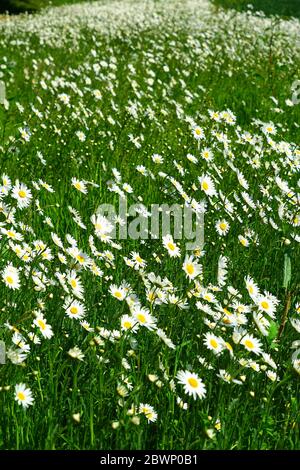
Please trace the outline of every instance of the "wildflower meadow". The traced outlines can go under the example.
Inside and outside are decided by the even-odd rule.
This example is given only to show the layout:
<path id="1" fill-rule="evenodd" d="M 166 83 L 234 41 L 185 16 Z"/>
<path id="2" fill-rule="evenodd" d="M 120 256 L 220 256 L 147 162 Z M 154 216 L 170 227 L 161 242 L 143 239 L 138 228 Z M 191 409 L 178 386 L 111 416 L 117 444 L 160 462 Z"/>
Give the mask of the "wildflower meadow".
<path id="1" fill-rule="evenodd" d="M 174 449 L 197 450 L 299 450 L 300 303 L 300 15 L 295 2 L 283 2 L 286 10 L 259 9 L 259 2 L 192 0 L 106 0 L 58 6 L 58 2 L 32 13 L 0 16 L 0 404 L 0 448 L 14 450 Z"/>

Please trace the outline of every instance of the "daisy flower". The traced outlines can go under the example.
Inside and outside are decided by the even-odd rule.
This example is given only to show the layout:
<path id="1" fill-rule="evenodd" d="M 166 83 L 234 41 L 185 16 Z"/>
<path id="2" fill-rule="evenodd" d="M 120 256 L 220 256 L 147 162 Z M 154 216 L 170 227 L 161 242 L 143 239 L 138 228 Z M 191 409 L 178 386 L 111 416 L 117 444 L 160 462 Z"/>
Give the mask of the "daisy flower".
<path id="1" fill-rule="evenodd" d="M 79 265 L 85 268 L 91 265 L 91 260 L 87 254 L 79 250 L 77 246 L 74 245 L 67 249 L 67 253 L 78 262 Z"/>
<path id="2" fill-rule="evenodd" d="M 256 300 L 255 298 L 254 300 L 255 302 L 261 312 L 267 313 L 273 320 L 275 317 L 276 306 L 278 302 L 277 299 L 272 296 L 268 295 L 259 295 Z"/>
<path id="3" fill-rule="evenodd" d="M 2 188 L 3 188 L 8 192 L 11 188 L 12 185 L 11 180 L 6 174 L 3 174 L 2 177 L 2 184 L 3 182 Z"/>
<path id="4" fill-rule="evenodd" d="M 133 193 L 133 189 L 128 183 L 124 183 L 122 187 L 124 191 L 130 194 L 131 193 Z"/>
<path id="5" fill-rule="evenodd" d="M 24 406 L 22 407 L 26 408 L 31 405 L 33 405 L 34 399 L 31 391 L 28 387 L 27 389 L 25 383 L 20 383 L 15 385 L 15 399 L 18 403 L 18 404 Z"/>
<path id="6" fill-rule="evenodd" d="M 262 345 L 261 342 L 252 335 L 248 334 L 247 334 L 241 339 L 240 344 L 241 344 L 247 349 L 245 350 L 252 352 L 256 354 L 261 354 L 262 352 L 262 348 L 261 350 Z"/>
<path id="7" fill-rule="evenodd" d="M 200 177 L 198 177 L 198 179 L 200 183 L 201 190 L 205 192 L 208 196 L 212 196 L 216 194 L 215 186 L 213 181 L 211 177 L 207 175 L 203 175 Z"/>
<path id="8" fill-rule="evenodd" d="M 141 403 L 139 407 L 139 413 L 140 413 L 144 414 L 148 421 L 149 422 L 155 422 L 157 419 L 157 414 L 152 406 L 148 404 L 145 404 Z"/>
<path id="9" fill-rule="evenodd" d="M 194 156 L 191 154 L 187 154 L 186 158 L 190 161 L 195 164 L 198 163 L 198 159 Z"/>
<path id="10" fill-rule="evenodd" d="M 67 277 L 67 281 L 70 286 L 71 286 L 73 294 L 78 298 L 82 299 L 83 297 L 83 287 L 81 281 L 77 275 L 78 274 L 74 271 L 72 271 L 68 273 Z"/>
<path id="11" fill-rule="evenodd" d="M 293 319 L 290 319 L 290 322 L 294 329 L 299 333 L 300 333 L 300 320 L 295 318 L 291 318 Z"/>
<path id="12" fill-rule="evenodd" d="M 78 180 L 77 178 L 73 177 L 72 176 L 71 182 L 73 186 L 74 187 L 80 192 L 84 194 L 87 194 L 88 191 L 87 190 L 86 182 L 84 181 Z"/>
<path id="13" fill-rule="evenodd" d="M 206 388 L 203 382 L 196 373 L 181 370 L 177 373 L 176 377 L 179 383 L 183 385 L 184 385 L 184 389 L 185 393 L 191 396 L 195 399 L 198 397 L 202 399 L 205 397 L 206 393 Z"/>
<path id="14" fill-rule="evenodd" d="M 122 331 L 129 331 L 129 330 L 135 333 L 138 329 L 139 327 L 139 323 L 135 318 L 131 316 L 126 314 L 121 317 L 121 327 Z"/>
<path id="15" fill-rule="evenodd" d="M 251 298 L 253 299 L 257 298 L 260 294 L 259 289 L 257 285 L 250 276 L 247 276 L 245 279 L 246 287 Z"/>
<path id="16" fill-rule="evenodd" d="M 238 238 L 239 242 L 245 247 L 248 247 L 249 245 L 249 240 L 243 236 L 241 235 L 239 235 Z"/>
<path id="17" fill-rule="evenodd" d="M 86 140 L 86 136 L 82 131 L 78 131 L 75 133 L 77 137 L 80 140 L 78 141 L 84 142 Z"/>
<path id="18" fill-rule="evenodd" d="M 158 154 L 153 154 L 152 157 L 151 156 L 153 162 L 157 164 L 162 164 L 164 160 L 162 156 Z"/>
<path id="19" fill-rule="evenodd" d="M 186 256 L 185 260 L 183 264 L 182 268 L 186 274 L 188 278 L 192 280 L 193 279 L 198 276 L 202 272 L 202 268 L 200 264 L 197 263 L 197 261 L 195 261 L 193 256 Z"/>
<path id="20" fill-rule="evenodd" d="M 219 112 L 211 110 L 208 111 L 208 112 L 210 116 L 210 118 L 217 122 L 220 122 L 221 121 L 221 117 Z"/>
<path id="21" fill-rule="evenodd" d="M 93 214 L 91 218 L 91 222 L 93 223 L 95 230 L 96 235 L 99 236 L 103 235 L 108 234 L 113 230 L 113 226 L 107 218 L 99 214 L 97 215 Z"/>
<path id="22" fill-rule="evenodd" d="M 119 287 L 115 285 L 110 285 L 109 291 L 112 296 L 121 301 L 125 299 L 127 293 L 125 289 L 126 288 L 121 287 L 121 286 Z"/>
<path id="23" fill-rule="evenodd" d="M 202 158 L 208 161 L 211 161 L 213 158 L 213 154 L 211 150 L 212 149 L 206 148 L 204 148 L 200 153 Z"/>
<path id="24" fill-rule="evenodd" d="M 64 304 L 64 306 L 66 313 L 69 318 L 76 319 L 81 319 L 85 316 L 86 310 L 84 305 L 80 302 L 76 300 L 73 300 L 73 301 L 69 298 L 67 298 Z"/>
<path id="25" fill-rule="evenodd" d="M 152 330 L 156 329 L 156 322 L 157 322 L 156 318 L 152 316 L 149 312 L 149 310 L 143 307 L 133 307 L 132 315 L 137 322 L 142 326 L 146 327 L 147 329 Z"/>
<path id="26" fill-rule="evenodd" d="M 70 101 L 70 99 L 69 95 L 65 94 L 66 93 L 62 93 L 58 95 L 58 98 L 63 104 L 68 105 Z"/>
<path id="27" fill-rule="evenodd" d="M 76 359 L 80 361 L 83 361 L 84 357 L 85 357 L 81 350 L 81 349 L 76 346 L 73 348 L 72 348 L 68 351 L 68 355 L 74 359 Z"/>
<path id="28" fill-rule="evenodd" d="M 276 128 L 272 122 L 266 124 L 262 127 L 262 131 L 266 136 L 271 135 L 276 135 L 277 131 Z"/>
<path id="29" fill-rule="evenodd" d="M 201 140 L 205 138 L 204 130 L 200 127 L 199 126 L 195 126 L 193 129 L 193 136 L 194 136 L 196 140 Z"/>
<path id="30" fill-rule="evenodd" d="M 23 140 L 27 142 L 31 141 L 30 140 L 31 134 L 28 130 L 28 129 L 19 128 L 19 131 Z"/>
<path id="31" fill-rule="evenodd" d="M 228 233 L 230 226 L 228 222 L 226 220 L 222 219 L 222 220 L 217 221 L 216 225 L 216 229 L 219 235 L 224 236 Z"/>
<path id="32" fill-rule="evenodd" d="M 5 283 L 7 287 L 14 290 L 15 289 L 19 289 L 20 287 L 20 282 L 18 270 L 17 268 L 10 264 L 8 264 L 2 272 L 2 279 Z"/>
<path id="33" fill-rule="evenodd" d="M 11 197 L 12 196 L 15 200 L 16 198 L 17 202 L 18 208 L 22 209 L 28 207 L 30 204 L 32 198 L 32 194 L 30 190 L 27 187 L 27 186 L 22 183 L 19 183 L 19 181 L 16 181 L 16 183 L 12 189 Z"/>
<path id="34" fill-rule="evenodd" d="M 33 320 L 33 325 L 37 326 L 42 334 L 45 338 L 50 339 L 54 334 L 52 330 L 52 328 L 48 323 L 47 325 L 46 319 L 42 316 L 44 315 L 38 315 L 34 321 Z"/>
<path id="35" fill-rule="evenodd" d="M 140 257 L 139 253 L 135 252 L 132 252 L 130 253 L 134 264 L 134 268 L 138 270 L 138 269 L 143 268 L 146 266 L 146 261 Z"/>
<path id="36" fill-rule="evenodd" d="M 212 350 L 217 356 L 224 348 L 224 343 L 223 339 L 211 333 L 207 333 L 204 335 L 205 341 L 204 339 L 204 343 L 209 350 Z"/>
<path id="37" fill-rule="evenodd" d="M 163 245 L 167 250 L 170 257 L 179 257 L 180 255 L 180 249 L 176 244 L 174 241 L 172 236 L 170 235 L 165 235 L 163 238 Z"/>

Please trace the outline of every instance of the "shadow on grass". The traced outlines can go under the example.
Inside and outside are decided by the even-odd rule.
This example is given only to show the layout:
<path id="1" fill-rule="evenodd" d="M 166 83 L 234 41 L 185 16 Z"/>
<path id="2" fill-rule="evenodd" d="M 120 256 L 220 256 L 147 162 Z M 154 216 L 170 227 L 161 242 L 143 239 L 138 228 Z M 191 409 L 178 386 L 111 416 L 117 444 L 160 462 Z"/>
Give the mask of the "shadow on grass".
<path id="1" fill-rule="evenodd" d="M 40 0 L 0 0 L 0 13 L 4 13 L 7 12 L 15 14 L 20 13 L 22 13 L 26 11 L 31 12 L 36 11 L 40 6 Z"/>
<path id="2" fill-rule="evenodd" d="M 0 13 L 8 12 L 14 14 L 22 13 L 27 12 L 31 13 L 39 10 L 42 8 L 49 6 L 56 6 L 65 5 L 84 2 L 85 1 L 96 1 L 94 0 L 0 0 Z"/>
<path id="3" fill-rule="evenodd" d="M 248 9 L 248 6 L 252 7 L 253 11 L 261 11 L 268 15 L 279 15 L 283 17 L 296 17 L 300 19 L 300 0 L 211 0 L 217 6 L 227 8 L 231 8 L 235 9 L 239 11 L 244 11 Z"/>

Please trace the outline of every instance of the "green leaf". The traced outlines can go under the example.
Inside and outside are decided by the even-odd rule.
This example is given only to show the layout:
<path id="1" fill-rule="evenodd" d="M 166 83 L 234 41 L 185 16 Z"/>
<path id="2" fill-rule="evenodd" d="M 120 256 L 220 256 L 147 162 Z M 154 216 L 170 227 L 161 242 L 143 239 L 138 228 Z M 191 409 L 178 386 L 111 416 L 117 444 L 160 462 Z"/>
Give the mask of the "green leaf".
<path id="1" fill-rule="evenodd" d="M 275 338 L 277 337 L 279 328 L 279 324 L 273 321 L 270 322 L 270 327 L 269 327 L 267 339 L 269 343 L 272 343 Z"/>

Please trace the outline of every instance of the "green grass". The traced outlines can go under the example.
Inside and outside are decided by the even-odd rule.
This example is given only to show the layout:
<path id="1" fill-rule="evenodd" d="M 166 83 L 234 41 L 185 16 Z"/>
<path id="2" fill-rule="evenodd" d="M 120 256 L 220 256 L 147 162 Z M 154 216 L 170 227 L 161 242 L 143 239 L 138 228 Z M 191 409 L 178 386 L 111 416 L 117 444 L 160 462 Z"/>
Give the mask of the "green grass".
<path id="1" fill-rule="evenodd" d="M 239 11 L 247 11 L 249 7 L 255 11 L 259 11 L 264 13 L 267 15 L 279 15 L 283 17 L 293 17 L 300 18 L 300 4 L 298 0 L 232 0 L 212 0 L 216 5 L 224 8 L 235 9 Z"/>
<path id="2" fill-rule="evenodd" d="M 299 227 L 292 225 L 300 209 L 293 198 L 299 193 L 299 169 L 288 165 L 288 156 L 268 143 L 257 120 L 276 125 L 275 142 L 286 141 L 299 150 L 300 105 L 290 106 L 285 101 L 292 98 L 291 86 L 300 68 L 298 32 L 282 22 L 241 17 L 237 12 L 210 9 L 173 2 L 134 2 L 117 11 L 111 1 L 97 10 L 72 12 L 61 18 L 59 9 L 26 19 L 14 18 L 0 27 L 1 80 L 6 84 L 6 101 L 0 104 L 0 144 L 1 172 L 31 188 L 33 199 L 28 208 L 19 209 L 14 198 L 2 188 L 0 256 L 1 336 L 8 348 L 16 349 L 8 323 L 20 332 L 31 349 L 25 361 L 18 365 L 9 360 L 0 367 L 0 398 L 5 412 L 0 415 L 0 448 L 10 449 L 299 449 L 299 376 L 292 366 L 291 344 L 300 337 L 288 320 L 298 315 L 300 276 L 298 266 L 299 244 L 292 235 L 299 235 Z M 98 239 L 90 219 L 100 203 L 118 204 L 117 193 L 109 191 L 108 182 L 131 184 L 134 193 L 128 195 L 129 205 L 141 200 L 148 207 L 153 203 L 183 204 L 184 200 L 168 176 L 176 179 L 190 198 L 207 201 L 205 220 L 205 255 L 198 260 L 204 267 L 198 282 L 212 292 L 217 283 L 217 268 L 220 255 L 228 257 L 228 280 L 215 295 L 221 309 L 235 310 L 226 286 L 232 286 L 242 294 L 239 301 L 251 307 L 245 329 L 260 341 L 262 349 L 270 354 L 277 365 L 278 382 L 267 377 L 262 356 L 249 352 L 233 338 L 233 327 L 219 318 L 212 326 L 212 316 L 195 305 L 199 299 L 194 282 L 188 280 L 182 268 L 185 256 L 185 240 L 179 241 L 181 258 L 171 258 L 160 240 L 120 240 L 121 250 Z M 90 269 L 77 270 L 84 289 L 85 317 L 94 331 L 87 332 L 76 320 L 68 317 L 63 306 L 67 293 L 56 277 L 79 265 L 68 252 L 69 243 L 66 234 L 73 236 L 79 248 L 94 260 L 104 275 L 95 278 Z M 177 348 L 172 350 L 153 332 L 141 325 L 136 335 L 120 329 L 120 318 L 131 311 L 125 301 L 119 301 L 109 293 L 109 286 L 125 280 Z M 245 289 L 244 277 L 252 276 L 261 290 L 270 292 L 280 300 L 267 337 L 263 335 L 252 320 L 257 308 Z M 175 295 L 189 304 L 189 310 L 180 309 L 170 301 L 154 306 L 147 298 L 145 272 L 171 280 Z M 197 373 L 206 386 L 206 398 L 192 400 L 175 378 L 180 369 Z M 234 357 L 225 349 L 219 356 L 206 348 L 203 336 L 210 331 L 233 345 Z M 2 271 L 9 262 L 20 269 L 21 289 L 11 290 L 2 280 Z M 33 391 L 34 405 L 24 410 L 14 398 L 15 384 L 24 383 Z M 136 409 L 140 424 L 132 422 L 131 406 L 151 404 L 159 416 L 152 424 Z M 208 198 L 200 188 L 198 177 L 209 173 L 215 180 L 219 197 Z M 238 119 L 234 127 L 209 118 L 208 110 L 220 111 L 231 109 Z M 33 322 L 41 309 L 55 335 L 50 339 L 44 338 Z M 135 250 L 147 263 L 144 275 L 123 262 Z M 189 117 L 205 130 L 205 140 L 198 143 L 193 136 Z M 219 236 L 214 225 L 223 218 L 231 224 L 227 236 Z M 15 253 L 7 232 L 13 229 L 24 237 Z M 47 261 L 33 244 L 42 239 L 54 258 Z M 88 194 L 79 193 L 70 182 L 72 177 L 87 182 Z M 120 331 L 120 339 L 113 341 L 101 335 L 101 328 Z M 68 351 L 77 345 L 85 355 L 83 362 L 69 357 Z M 242 383 L 227 383 L 218 377 L 220 368 Z M 250 186 L 247 190 L 239 184 L 233 165 L 241 171 Z M 213 132 L 224 132 L 229 137 L 229 153 Z M 213 163 L 208 162 L 199 154 L 207 146 L 214 151 Z M 80 227 L 67 207 L 76 208 L 87 229 Z M 257 138 L 256 144 L 245 143 L 239 136 L 248 131 Z M 280 191 L 277 176 L 288 183 L 292 196 Z M 35 273 L 44 271 L 43 288 L 36 290 Z M 246 190 L 258 206 L 251 208 L 241 196 Z M 250 241 L 248 249 L 241 244 L 237 236 L 247 234 Z M 55 232 L 62 240 L 63 248 L 56 246 L 50 234 Z M 22 258 L 29 245 L 34 250 L 29 262 Z M 152 162 L 153 153 L 164 157 L 163 165 Z M 234 207 L 232 217 L 226 210 L 225 196 Z M 123 383 L 128 393 L 122 398 L 116 388 Z M 186 411 L 177 404 L 177 395 L 189 405 Z M 40 179 L 53 186 L 53 194 L 41 186 Z M 93 234 L 98 253 L 93 252 L 88 239 Z M 282 334 L 277 334 L 287 312 L 289 317 Z M 69 95 L 70 106 L 61 103 L 61 93 Z M 140 138 L 140 149 L 130 141 L 129 135 Z M 29 335 L 34 331 L 42 344 L 34 344 Z M 30 131 L 28 142 L 22 138 L 20 128 Z M 196 165 L 185 157 L 190 153 L 199 159 Z M 146 177 L 137 171 L 138 164 L 147 168 Z M 121 172 L 122 183 L 113 175 L 114 167 Z M 251 359 L 259 372 L 242 362 Z M 79 141 L 76 131 L 85 133 L 86 141 Z M 113 262 L 104 252 L 109 249 L 115 257 Z M 94 91 L 99 90 L 103 98 L 95 100 Z M 286 259 L 292 263 L 289 277 Z M 80 423 L 72 417 L 79 412 Z M 40 162 L 39 151 L 47 163 Z M 123 367 L 125 358 L 131 368 Z"/>

